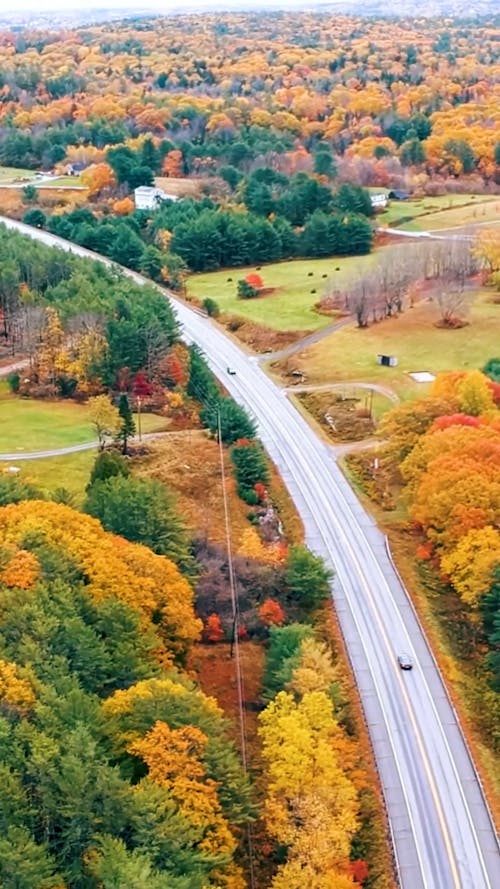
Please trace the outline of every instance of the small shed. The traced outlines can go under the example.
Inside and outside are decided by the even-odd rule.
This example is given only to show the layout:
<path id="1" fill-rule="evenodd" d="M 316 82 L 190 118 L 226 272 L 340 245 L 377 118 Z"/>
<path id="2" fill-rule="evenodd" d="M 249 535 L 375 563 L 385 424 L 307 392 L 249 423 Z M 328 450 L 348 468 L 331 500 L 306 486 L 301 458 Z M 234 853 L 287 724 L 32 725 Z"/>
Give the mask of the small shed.
<path id="1" fill-rule="evenodd" d="M 394 367 L 398 365 L 398 359 L 396 356 L 392 356 L 379 354 L 377 356 L 377 364 L 384 366 Z"/>
<path id="2" fill-rule="evenodd" d="M 406 191 L 397 189 L 395 190 L 391 190 L 388 194 L 388 198 L 392 200 L 403 201 L 410 199 L 410 193 Z"/>

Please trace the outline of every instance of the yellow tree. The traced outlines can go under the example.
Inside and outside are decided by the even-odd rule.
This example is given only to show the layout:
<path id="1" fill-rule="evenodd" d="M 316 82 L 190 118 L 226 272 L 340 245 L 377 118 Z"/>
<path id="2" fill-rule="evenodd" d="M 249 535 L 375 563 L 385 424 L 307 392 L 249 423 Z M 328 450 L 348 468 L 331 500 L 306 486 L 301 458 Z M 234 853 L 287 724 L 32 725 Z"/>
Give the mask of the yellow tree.
<path id="1" fill-rule="evenodd" d="M 292 678 L 285 689 L 301 697 L 310 692 L 317 691 L 329 693 L 331 687 L 337 678 L 337 671 L 333 664 L 331 652 L 325 644 L 318 641 L 313 637 L 308 637 L 301 642 L 298 666 L 293 670 Z"/>
<path id="2" fill-rule="evenodd" d="M 112 168 L 106 163 L 99 163 L 91 166 L 83 172 L 81 178 L 82 184 L 88 188 L 89 197 L 97 196 L 106 191 L 110 190 L 116 186 L 116 179 Z"/>
<path id="3" fill-rule="evenodd" d="M 298 887 L 302 889 L 353 889 L 359 887 L 359 883 L 354 883 L 350 876 L 335 871 L 319 872 L 311 862 L 293 859 L 279 867 L 277 872 L 272 881 L 271 885 L 272 889 L 294 889 Z"/>
<path id="4" fill-rule="evenodd" d="M 280 692 L 261 715 L 259 731 L 266 770 L 267 796 L 264 806 L 264 816 L 269 833 L 282 843 L 290 847 L 289 858 L 307 856 L 322 873 L 335 869 L 349 857 L 350 843 L 358 825 L 358 802 L 356 788 L 343 770 L 336 748 L 338 743 L 338 727 L 333 714 L 332 702 L 324 692 L 308 692 L 298 703 L 288 692 Z"/>
<path id="5" fill-rule="evenodd" d="M 107 436 L 114 436 L 120 428 L 120 417 L 118 409 L 113 405 L 110 399 L 107 395 L 99 395 L 89 399 L 88 404 L 88 408 L 89 418 L 95 429 L 98 437 L 99 447 L 103 451 Z"/>
<path id="6" fill-rule="evenodd" d="M 472 250 L 474 256 L 490 274 L 500 271 L 500 230 L 496 229 L 485 229 L 478 230 Z"/>
<path id="7" fill-rule="evenodd" d="M 486 594 L 490 588 L 495 568 L 500 564 L 500 531 L 490 525 L 476 530 L 472 530 L 460 539 L 456 547 L 447 555 L 442 557 L 441 566 L 444 572 L 448 575 L 453 586 L 465 602 L 476 608 L 482 595 Z"/>
<path id="8" fill-rule="evenodd" d="M 130 753 L 140 757 L 148 767 L 148 777 L 154 782 L 167 788 L 183 816 L 192 824 L 203 829 L 203 838 L 199 844 L 199 849 L 228 862 L 236 848 L 236 842 L 222 813 L 217 794 L 217 782 L 207 777 L 202 759 L 208 739 L 201 730 L 193 726 L 171 729 L 165 722 L 157 721 L 152 728 L 143 738 L 131 743 L 128 749 Z"/>
<path id="9" fill-rule="evenodd" d="M 35 703 L 36 697 L 31 683 L 20 675 L 19 669 L 16 664 L 4 660 L 0 660 L 0 708 L 8 712 L 14 712 L 20 715 L 27 715 Z"/>
<path id="10" fill-rule="evenodd" d="M 69 355 L 64 346 L 64 333 L 57 310 L 49 306 L 45 313 L 45 324 L 41 334 L 41 343 L 37 353 L 36 360 L 40 382 L 47 382 L 54 385 L 58 373 L 65 374 L 69 364 Z"/>
<path id="11" fill-rule="evenodd" d="M 488 385 L 488 379 L 480 370 L 474 370 L 465 374 L 463 378 L 458 382 L 456 389 L 460 410 L 465 413 L 474 416 L 478 416 L 495 411 L 495 407 L 491 390 Z"/>

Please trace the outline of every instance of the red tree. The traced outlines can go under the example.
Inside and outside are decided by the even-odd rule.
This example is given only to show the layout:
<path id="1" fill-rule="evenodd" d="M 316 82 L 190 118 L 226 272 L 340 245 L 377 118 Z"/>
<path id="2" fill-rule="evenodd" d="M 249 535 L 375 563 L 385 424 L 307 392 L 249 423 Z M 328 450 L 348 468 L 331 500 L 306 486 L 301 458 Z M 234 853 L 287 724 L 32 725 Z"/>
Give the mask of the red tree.
<path id="1" fill-rule="evenodd" d="M 285 620 L 285 614 L 280 604 L 275 599 L 268 598 L 263 602 L 258 611 L 261 622 L 266 626 L 279 626 L 283 624 Z"/>
<path id="2" fill-rule="evenodd" d="M 149 382 L 144 372 L 140 370 L 134 377 L 132 384 L 133 393 L 137 397 L 144 398 L 150 396 L 153 391 L 153 386 Z"/>
<path id="3" fill-rule="evenodd" d="M 258 290 L 264 287 L 264 282 L 260 275 L 254 273 L 250 273 L 252 274 L 247 275 L 244 280 L 252 287 Z"/>
<path id="4" fill-rule="evenodd" d="M 204 633 L 207 641 L 214 643 L 220 642 L 224 637 L 224 633 L 219 616 L 215 613 L 212 613 L 206 620 Z"/>

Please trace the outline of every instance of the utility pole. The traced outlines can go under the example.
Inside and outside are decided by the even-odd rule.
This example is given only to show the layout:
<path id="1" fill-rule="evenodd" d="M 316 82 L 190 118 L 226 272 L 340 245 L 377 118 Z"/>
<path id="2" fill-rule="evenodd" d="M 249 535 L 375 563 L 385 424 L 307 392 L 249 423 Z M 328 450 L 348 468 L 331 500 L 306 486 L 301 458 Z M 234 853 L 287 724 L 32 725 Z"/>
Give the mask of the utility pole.
<path id="1" fill-rule="evenodd" d="M 138 436 L 140 443 L 142 440 L 141 416 L 141 396 L 137 396 L 138 420 Z"/>

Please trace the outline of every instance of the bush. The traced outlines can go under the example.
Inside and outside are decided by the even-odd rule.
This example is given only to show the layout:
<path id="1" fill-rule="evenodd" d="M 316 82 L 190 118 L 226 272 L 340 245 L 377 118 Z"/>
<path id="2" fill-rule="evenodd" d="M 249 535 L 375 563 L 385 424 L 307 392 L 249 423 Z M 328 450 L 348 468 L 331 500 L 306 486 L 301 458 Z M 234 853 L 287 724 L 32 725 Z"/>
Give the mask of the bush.
<path id="1" fill-rule="evenodd" d="M 254 298 L 258 296 L 258 290 L 253 285 L 248 283 L 245 279 L 240 279 L 238 283 L 237 295 L 239 299 L 247 299 Z"/>
<path id="2" fill-rule="evenodd" d="M 248 488 L 242 485 L 238 485 L 237 490 L 238 496 L 245 502 L 249 505 L 257 505 L 259 501 L 258 495 L 253 488 Z"/>
<path id="3" fill-rule="evenodd" d="M 22 222 L 33 227 L 44 228 L 46 223 L 46 217 L 44 213 L 39 209 L 30 209 L 24 214 Z"/>
<path id="4" fill-rule="evenodd" d="M 7 377 L 7 381 L 9 388 L 12 393 L 17 394 L 19 390 L 20 386 L 20 375 L 16 372 L 11 372 Z"/>
<path id="5" fill-rule="evenodd" d="M 202 307 L 206 312 L 209 317 L 218 317 L 220 314 L 220 309 L 218 303 L 210 297 L 206 297 L 202 303 Z"/>

